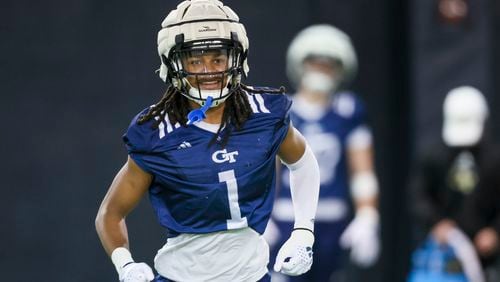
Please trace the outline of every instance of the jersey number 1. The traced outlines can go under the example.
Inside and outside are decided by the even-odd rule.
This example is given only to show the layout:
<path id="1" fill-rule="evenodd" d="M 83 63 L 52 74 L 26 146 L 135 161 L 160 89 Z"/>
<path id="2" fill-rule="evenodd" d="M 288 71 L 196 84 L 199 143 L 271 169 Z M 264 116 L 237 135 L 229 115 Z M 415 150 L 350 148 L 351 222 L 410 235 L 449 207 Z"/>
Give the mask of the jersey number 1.
<path id="1" fill-rule="evenodd" d="M 241 217 L 241 213 L 238 201 L 238 186 L 234 172 L 234 170 L 229 170 L 227 171 L 223 171 L 218 174 L 219 182 L 225 182 L 227 187 L 229 204 L 231 218 L 227 220 L 227 229 L 237 229 L 249 226 L 248 225 L 246 217 Z"/>

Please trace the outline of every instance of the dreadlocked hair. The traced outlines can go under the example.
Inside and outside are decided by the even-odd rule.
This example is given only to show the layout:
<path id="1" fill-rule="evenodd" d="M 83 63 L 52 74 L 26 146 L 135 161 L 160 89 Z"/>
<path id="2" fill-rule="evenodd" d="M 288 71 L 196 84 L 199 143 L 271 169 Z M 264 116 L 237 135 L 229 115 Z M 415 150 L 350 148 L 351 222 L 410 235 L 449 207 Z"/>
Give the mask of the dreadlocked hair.
<path id="1" fill-rule="evenodd" d="M 217 132 L 208 144 L 210 146 L 217 142 L 224 148 L 227 144 L 233 128 L 237 131 L 241 129 L 246 121 L 252 113 L 252 110 L 245 91 L 251 94 L 256 93 L 284 94 L 285 89 L 282 85 L 279 89 L 269 88 L 263 88 L 255 89 L 246 85 L 239 83 L 232 94 L 225 100 L 225 106 L 222 117 L 221 124 Z M 140 117 L 137 122 L 140 125 L 154 119 L 151 127 L 156 129 L 165 118 L 167 114 L 171 124 L 178 123 L 183 126 L 187 126 L 187 116 L 190 110 L 190 106 L 187 98 L 182 95 L 178 89 L 170 85 L 161 99 L 155 104 L 150 107 L 149 111 Z M 221 138 L 220 134 L 223 128 L 227 128 L 224 134 Z"/>

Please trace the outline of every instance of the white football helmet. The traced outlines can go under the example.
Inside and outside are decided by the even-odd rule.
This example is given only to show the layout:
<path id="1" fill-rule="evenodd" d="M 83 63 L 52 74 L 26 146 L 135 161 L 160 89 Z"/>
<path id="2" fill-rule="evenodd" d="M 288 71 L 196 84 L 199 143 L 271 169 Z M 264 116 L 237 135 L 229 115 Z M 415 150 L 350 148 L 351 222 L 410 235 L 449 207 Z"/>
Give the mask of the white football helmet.
<path id="1" fill-rule="evenodd" d="M 476 88 L 469 86 L 461 86 L 450 90 L 446 97 L 443 104 L 443 115 L 444 119 L 442 131 L 442 137 L 446 145 L 453 147 L 472 146 L 477 144 L 481 139 L 483 135 L 484 124 L 489 115 L 488 104 L 483 94 Z"/>
<path id="2" fill-rule="evenodd" d="M 162 28 L 158 33 L 158 53 L 161 58 L 161 65 L 159 71 L 159 75 L 162 80 L 173 85 L 186 97 L 204 106 L 207 96 L 212 96 L 213 100 L 212 106 L 216 106 L 226 99 L 240 83 L 242 74 L 246 77 L 249 70 L 247 58 L 249 44 L 245 28 L 234 11 L 220 1 L 214 0 L 188 0 L 179 4 L 175 10 L 171 11 L 162 23 Z M 214 50 L 224 52 L 228 59 L 226 71 L 196 73 L 188 72 L 183 64 L 183 58 L 187 58 L 195 54 L 203 54 Z M 201 75 L 220 78 L 221 84 L 221 90 L 202 90 L 189 83 L 187 77 L 195 78 L 197 82 Z"/>
<path id="3" fill-rule="evenodd" d="M 304 68 L 303 64 L 305 59 L 315 57 L 330 58 L 339 62 L 342 67 L 342 76 L 339 80 L 343 83 L 348 82 L 354 78 L 357 70 L 357 59 L 354 48 L 348 35 L 333 26 L 326 24 L 319 24 L 310 26 L 300 31 L 292 41 L 287 52 L 287 74 L 289 79 L 294 86 L 298 87 L 304 74 Z"/>

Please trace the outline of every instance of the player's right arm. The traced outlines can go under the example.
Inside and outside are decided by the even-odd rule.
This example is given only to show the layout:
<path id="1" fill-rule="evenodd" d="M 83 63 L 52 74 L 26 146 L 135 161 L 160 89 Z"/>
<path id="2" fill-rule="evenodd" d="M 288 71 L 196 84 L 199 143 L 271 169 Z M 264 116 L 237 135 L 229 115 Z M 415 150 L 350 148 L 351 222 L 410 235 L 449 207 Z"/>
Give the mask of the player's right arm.
<path id="1" fill-rule="evenodd" d="M 127 161 L 117 174 L 114 179 L 107 193 L 102 202 L 96 217 L 96 229 L 102 244 L 108 255 L 111 255 L 112 251 L 119 247 L 124 247 L 128 248 L 128 237 L 125 222 L 125 218 L 130 211 L 136 206 L 147 190 L 152 180 L 152 176 L 143 170 L 129 157 Z"/>
<path id="2" fill-rule="evenodd" d="M 128 236 L 125 222 L 125 218 L 128 214 L 137 205 L 148 189 L 153 178 L 151 175 L 143 170 L 129 157 L 125 164 L 116 175 L 109 189 L 100 206 L 95 222 L 98 235 L 105 250 L 111 258 L 118 272 L 121 281 L 149 281 L 154 278 L 151 269 L 145 263 L 135 263 L 128 249 Z M 144 279 L 134 279 L 139 276 Z"/>

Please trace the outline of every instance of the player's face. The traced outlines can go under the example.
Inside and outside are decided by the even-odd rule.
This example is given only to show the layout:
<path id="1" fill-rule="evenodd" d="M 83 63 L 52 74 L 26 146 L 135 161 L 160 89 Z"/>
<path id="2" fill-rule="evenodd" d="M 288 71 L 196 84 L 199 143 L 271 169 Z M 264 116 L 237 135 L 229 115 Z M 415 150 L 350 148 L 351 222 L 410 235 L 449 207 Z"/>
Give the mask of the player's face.
<path id="1" fill-rule="evenodd" d="M 314 72 L 319 72 L 327 75 L 333 79 L 337 79 L 341 74 L 342 70 L 341 64 L 337 61 L 325 58 L 314 58 L 310 59 L 306 59 L 304 62 L 304 68 L 305 72 L 311 71 Z"/>
<path id="2" fill-rule="evenodd" d="M 195 51 L 187 52 L 182 58 L 182 63 L 185 71 L 191 74 L 186 77 L 192 87 L 204 90 L 217 90 L 226 85 L 227 78 L 227 74 L 223 73 L 228 69 L 229 60 L 228 51 L 224 49 L 217 49 L 219 50 Z"/>

